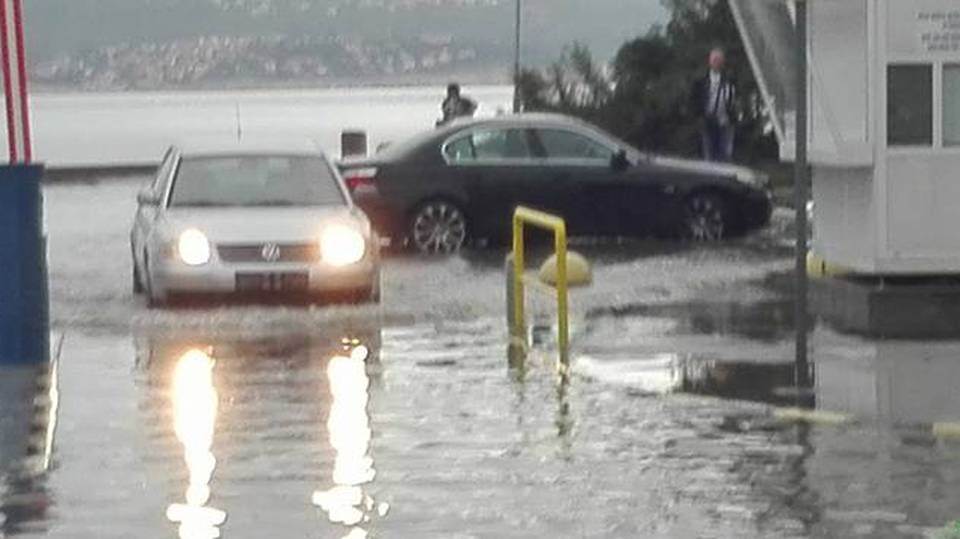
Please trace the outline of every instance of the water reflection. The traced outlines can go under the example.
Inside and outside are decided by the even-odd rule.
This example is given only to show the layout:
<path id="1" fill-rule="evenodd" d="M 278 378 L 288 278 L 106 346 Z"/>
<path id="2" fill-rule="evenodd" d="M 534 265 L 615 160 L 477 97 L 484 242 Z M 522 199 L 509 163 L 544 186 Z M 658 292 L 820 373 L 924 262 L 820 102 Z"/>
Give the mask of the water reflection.
<path id="1" fill-rule="evenodd" d="M 818 406 L 824 409 L 848 413 L 854 416 L 898 424 L 929 424 L 959 422 L 960 416 L 960 342 L 867 341 L 820 331 L 815 335 L 814 344 L 817 348 L 817 373 L 815 385 L 818 398 Z"/>
<path id="2" fill-rule="evenodd" d="M 216 467 L 216 459 L 211 451 L 215 428 L 218 405 L 218 395 L 213 380 L 214 360 L 202 350 L 194 349 L 188 351 L 181 356 L 174 370 L 172 395 L 174 415 L 174 430 L 184 449 L 184 460 L 188 469 L 189 480 L 185 495 L 185 502 L 172 504 L 167 509 L 167 518 L 172 522 L 179 523 L 179 538 L 184 539 L 212 539 L 220 536 L 219 527 L 226 521 L 226 512 L 207 506 L 211 493 L 209 485 Z"/>
<path id="3" fill-rule="evenodd" d="M 58 360 L 42 365 L 0 365 L 0 537 L 33 530 L 44 521 L 53 502 L 46 486 L 47 474 L 51 468 L 59 407 Z"/>
<path id="4" fill-rule="evenodd" d="M 180 539 L 209 538 L 239 533 L 243 536 L 299 536 L 304 529 L 317 528 L 317 505 L 325 511 L 323 537 L 332 536 L 327 530 L 337 530 L 337 536 L 366 537 L 369 522 L 389 508 L 374 501 L 364 488 L 377 476 L 370 453 L 371 424 L 367 409 L 371 386 L 377 384 L 380 328 L 329 327 L 311 333 L 207 331 L 203 332 L 166 330 L 141 333 L 137 338 L 137 363 L 142 369 L 147 427 L 152 429 L 153 450 L 162 455 L 158 477 L 183 474 L 174 503 L 165 506 L 166 519 L 177 524 Z M 165 457 L 174 454 L 183 458 L 175 463 Z"/>
<path id="5" fill-rule="evenodd" d="M 648 394 L 686 393 L 766 403 L 778 406 L 797 406 L 846 415 L 859 420 L 899 425 L 925 425 L 935 427 L 939 433 L 960 432 L 960 342 L 867 341 L 858 338 L 841 336 L 821 328 L 814 332 L 811 342 L 813 349 L 811 364 L 801 370 L 792 362 L 774 362 L 711 360 L 700 354 L 659 353 L 629 356 L 621 353 L 598 353 L 578 358 L 577 371 L 584 375 L 628 388 L 632 392 Z"/>
<path id="6" fill-rule="evenodd" d="M 608 324 L 619 319 L 626 319 L 633 323 L 646 319 L 648 331 L 668 336 L 687 335 L 716 335 L 742 337 L 759 342 L 776 342 L 793 336 L 794 324 L 793 303 L 788 299 L 778 299 L 743 303 L 729 301 L 623 305 L 598 309 L 591 312 L 588 318 Z"/>
<path id="7" fill-rule="evenodd" d="M 384 517 L 389 507 L 384 503 L 378 504 L 364 491 L 363 486 L 373 481 L 376 475 L 373 460 L 369 453 L 372 434 L 367 411 L 370 381 L 367 372 L 368 348 L 357 341 L 345 344 L 345 348 L 353 347 L 332 358 L 327 367 L 327 374 L 332 401 L 327 422 L 330 444 L 336 452 L 332 477 L 333 486 L 326 490 L 316 490 L 312 497 L 313 504 L 325 511 L 330 521 L 350 528 L 344 539 L 358 539 L 368 537 L 368 532 L 363 526 L 369 522 L 374 511 Z"/>

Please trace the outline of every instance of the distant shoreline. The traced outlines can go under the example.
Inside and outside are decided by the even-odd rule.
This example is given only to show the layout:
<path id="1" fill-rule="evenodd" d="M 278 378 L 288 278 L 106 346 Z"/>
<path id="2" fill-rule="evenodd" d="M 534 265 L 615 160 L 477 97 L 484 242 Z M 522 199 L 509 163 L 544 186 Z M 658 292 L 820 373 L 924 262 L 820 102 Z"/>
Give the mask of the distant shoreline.
<path id="1" fill-rule="evenodd" d="M 489 87 L 513 86 L 510 77 L 492 76 L 476 74 L 452 74 L 448 76 L 423 78 L 408 78 L 360 79 L 340 78 L 333 80 L 318 80 L 315 84 L 307 81 L 291 81 L 283 82 L 253 81 L 219 84 L 188 85 L 145 87 L 115 87 L 93 88 L 82 86 L 51 85 L 33 82 L 30 86 L 30 93 L 51 95 L 64 94 L 151 93 L 204 92 L 245 92 L 291 90 L 330 90 L 355 88 L 374 89 L 443 87 L 454 80 L 464 86 Z"/>

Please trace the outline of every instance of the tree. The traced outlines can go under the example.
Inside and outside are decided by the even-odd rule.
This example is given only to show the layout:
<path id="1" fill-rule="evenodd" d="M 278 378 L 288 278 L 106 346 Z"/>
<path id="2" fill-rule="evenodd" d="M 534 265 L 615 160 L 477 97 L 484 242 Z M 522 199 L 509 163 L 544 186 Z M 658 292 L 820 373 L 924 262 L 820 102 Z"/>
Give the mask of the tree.
<path id="1" fill-rule="evenodd" d="M 564 50 L 559 60 L 547 67 L 543 73 L 529 69 L 522 70 L 517 82 L 523 101 L 525 110 L 536 111 L 554 111 L 573 115 L 590 117 L 607 106 L 614 94 L 610 79 L 596 63 L 589 50 L 581 44 L 575 42 Z"/>
<path id="2" fill-rule="evenodd" d="M 738 107 L 742 114 L 738 132 L 737 160 L 751 163 L 776 159 L 777 149 L 757 86 L 733 18 L 726 0 L 662 0 L 672 15 L 666 27 L 655 27 L 645 35 L 624 44 L 613 59 L 608 76 L 596 66 L 587 50 L 579 44 L 564 53 L 560 60 L 544 73 L 526 69 L 518 82 L 526 110 L 550 110 L 578 116 L 595 122 L 639 147 L 654 151 L 694 156 L 700 153 L 700 122 L 691 112 L 689 92 L 694 81 L 705 74 L 705 62 L 710 50 L 718 46 L 726 51 L 730 68 L 739 88 Z"/>

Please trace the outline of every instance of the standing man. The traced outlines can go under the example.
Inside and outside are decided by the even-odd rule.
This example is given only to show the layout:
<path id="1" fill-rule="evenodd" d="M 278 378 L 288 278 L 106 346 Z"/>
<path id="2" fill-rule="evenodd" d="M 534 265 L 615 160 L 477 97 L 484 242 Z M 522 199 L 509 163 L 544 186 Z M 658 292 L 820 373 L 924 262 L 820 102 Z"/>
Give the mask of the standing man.
<path id="1" fill-rule="evenodd" d="M 441 105 L 442 113 L 442 119 L 436 123 L 438 127 L 449 123 L 459 117 L 472 117 L 478 107 L 474 101 L 461 95 L 461 89 L 459 84 L 453 83 L 447 87 L 447 96 Z"/>
<path id="2" fill-rule="evenodd" d="M 709 53 L 709 72 L 695 82 L 691 95 L 693 109 L 701 120 L 703 152 L 704 158 L 709 161 L 730 162 L 733 156 L 737 117 L 736 110 L 736 100 L 737 96 L 735 83 L 726 71 L 726 59 L 723 49 L 715 48 Z"/>

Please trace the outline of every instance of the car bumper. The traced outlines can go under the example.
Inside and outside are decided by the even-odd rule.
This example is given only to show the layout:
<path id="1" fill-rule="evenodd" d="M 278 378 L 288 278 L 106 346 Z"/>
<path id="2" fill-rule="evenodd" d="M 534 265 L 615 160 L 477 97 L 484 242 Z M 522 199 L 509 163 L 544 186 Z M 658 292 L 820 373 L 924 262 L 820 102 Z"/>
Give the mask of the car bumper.
<path id="1" fill-rule="evenodd" d="M 346 267 L 335 267 L 321 263 L 306 264 L 300 263 L 264 263 L 226 264 L 214 261 L 200 267 L 192 267 L 175 260 L 166 261 L 151 268 L 151 285 L 154 295 L 162 297 L 174 294 L 241 294 L 245 293 L 306 294 L 317 294 L 368 290 L 376 287 L 380 274 L 379 259 L 369 256 L 360 262 Z"/>
<path id="2" fill-rule="evenodd" d="M 396 239 L 405 235 L 407 224 L 404 212 L 399 210 L 386 202 L 379 194 L 368 194 L 362 193 L 354 196 L 357 205 L 369 218 L 373 227 L 380 236 L 392 239 Z"/>

